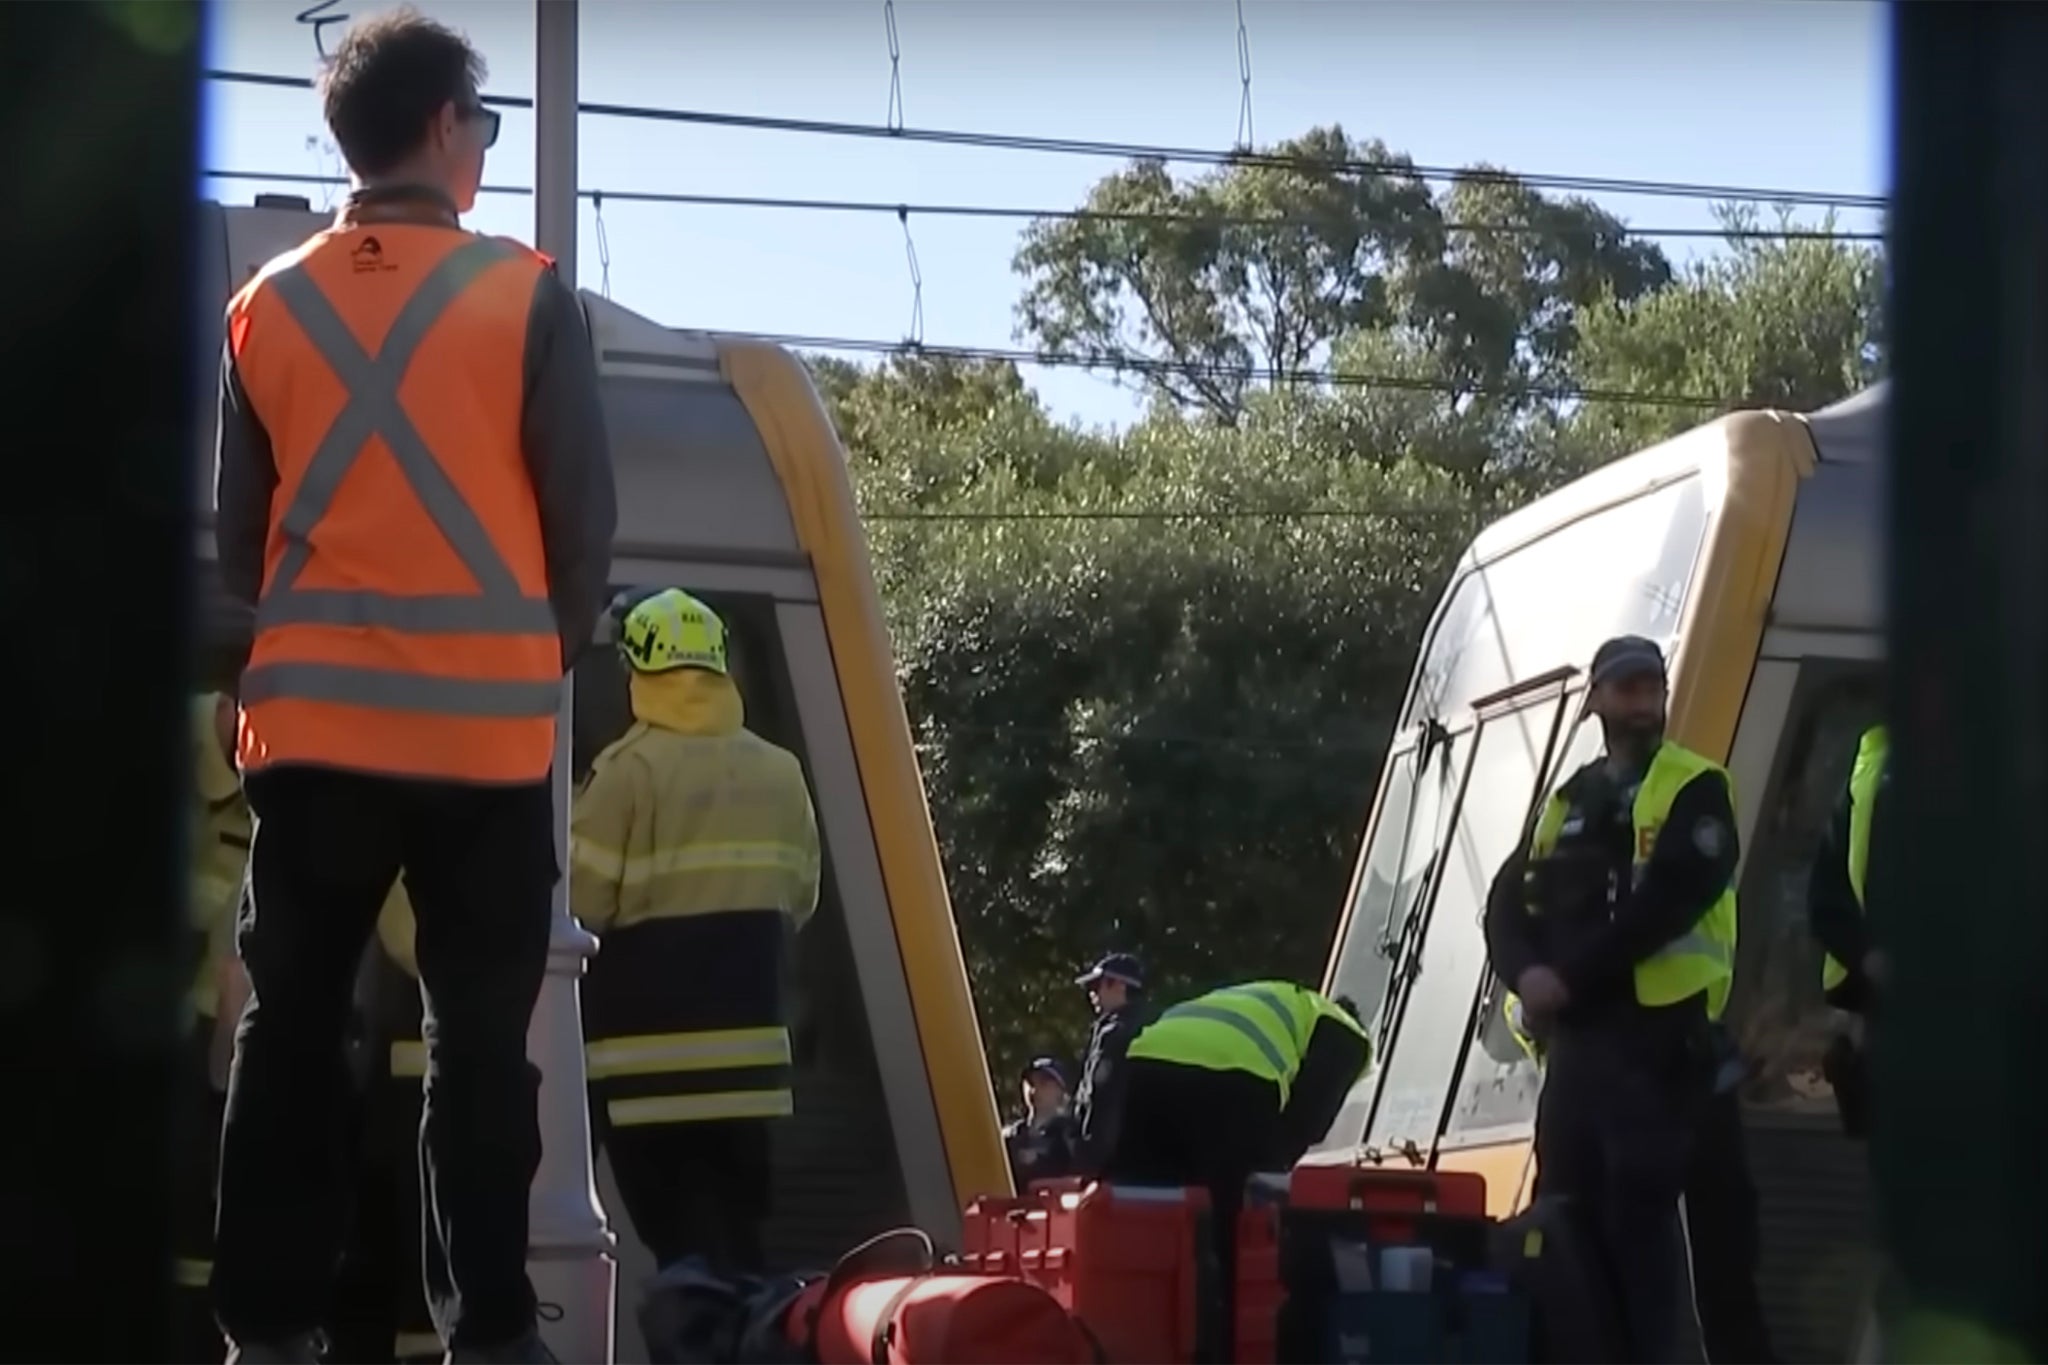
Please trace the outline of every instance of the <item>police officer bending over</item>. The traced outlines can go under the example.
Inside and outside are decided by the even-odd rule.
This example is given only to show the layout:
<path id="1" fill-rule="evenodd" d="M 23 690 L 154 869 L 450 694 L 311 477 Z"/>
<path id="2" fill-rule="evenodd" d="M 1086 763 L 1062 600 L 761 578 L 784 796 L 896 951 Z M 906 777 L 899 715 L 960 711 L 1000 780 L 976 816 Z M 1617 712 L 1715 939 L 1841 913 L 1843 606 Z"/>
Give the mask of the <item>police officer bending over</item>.
<path id="1" fill-rule="evenodd" d="M 1073 1173 L 1075 1126 L 1069 1108 L 1069 1094 L 1065 1067 L 1057 1058 L 1043 1056 L 1032 1059 L 1020 1076 L 1026 1115 L 1005 1127 L 1004 1137 L 1014 1184 L 1020 1192 L 1033 1181 L 1058 1179 Z"/>
<path id="2" fill-rule="evenodd" d="M 1145 1185 L 1205 1186 L 1210 1197 L 1220 1284 L 1236 1283 L 1236 1228 L 1248 1178 L 1259 1171 L 1288 1171 L 1332 1125 L 1349 1091 L 1370 1063 L 1371 1049 L 1353 1005 L 1287 981 L 1260 981 L 1224 988 L 1167 1010 L 1128 1044 L 1121 1122 L 1104 1173 L 1109 1180 Z M 1210 1304 L 1209 1359 L 1231 1360 L 1235 1341 L 1234 1295 L 1224 1294 Z"/>
<path id="3" fill-rule="evenodd" d="M 1624 636 L 1602 645 L 1593 659 L 1588 709 L 1602 724 L 1607 752 L 1568 778 L 1542 809 L 1528 848 L 1509 857 L 1489 895 L 1485 928 L 1492 967 L 1521 999 L 1529 1027 L 1548 1052 L 1534 1138 L 1543 1192 L 1571 1196 L 1585 1215 L 1618 1292 L 1629 1361 L 1662 1362 L 1678 1358 L 1684 1277 L 1676 1214 L 1694 1139 L 1714 1086 L 1715 1056 L 1709 1021 L 1721 1013 L 1732 977 L 1736 928 L 1732 882 L 1738 851 L 1729 778 L 1720 765 L 1664 740 L 1667 695 L 1664 659 L 1652 641 Z"/>

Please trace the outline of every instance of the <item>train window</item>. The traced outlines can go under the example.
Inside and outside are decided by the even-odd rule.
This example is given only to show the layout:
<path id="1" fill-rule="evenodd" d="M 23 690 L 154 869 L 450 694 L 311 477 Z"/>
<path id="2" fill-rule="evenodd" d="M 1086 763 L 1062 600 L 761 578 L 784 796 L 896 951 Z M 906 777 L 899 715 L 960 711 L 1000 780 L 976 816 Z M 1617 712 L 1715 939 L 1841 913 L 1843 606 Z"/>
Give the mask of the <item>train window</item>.
<path id="1" fill-rule="evenodd" d="M 1585 662 L 1603 639 L 1625 633 L 1665 638 L 1675 633 L 1706 528 L 1707 506 L 1701 479 L 1689 477 L 1561 528 L 1458 580 L 1426 651 L 1408 724 L 1426 715 L 1447 718 L 1460 707 L 1564 661 Z"/>
<path id="2" fill-rule="evenodd" d="M 1351 998 L 1373 1031 L 1376 1045 L 1386 1036 L 1380 1013 L 1387 1003 L 1393 962 L 1401 950 L 1404 923 L 1420 911 L 1428 873 L 1440 848 L 1442 818 L 1455 796 L 1455 784 L 1462 776 L 1462 761 L 1453 766 L 1450 743 L 1441 739 L 1425 745 L 1414 739 L 1390 757 L 1386 791 L 1374 827 L 1373 843 L 1366 853 L 1359 891 L 1333 975 L 1332 994 Z M 1360 1081 L 1320 1147 L 1348 1149 L 1361 1141 L 1376 1075 L 1370 1072 Z"/>
<path id="3" fill-rule="evenodd" d="M 1452 1138 L 1488 1140 L 1508 1136 L 1498 1130 L 1520 1127 L 1533 1121 L 1541 1073 L 1508 1029 L 1503 1011 L 1506 988 L 1488 971 L 1485 997 L 1473 1040 L 1468 1049 L 1446 1132 Z M 1545 785 L 1551 790 L 1602 752 L 1603 740 L 1599 723 L 1581 717 L 1567 740 L 1562 758 L 1553 765 Z M 1576 710 L 1582 704 L 1576 696 L 1569 704 Z"/>
<path id="4" fill-rule="evenodd" d="M 1426 1147 L 1435 1141 L 1456 1060 L 1470 1036 L 1470 1015 L 1487 959 L 1482 926 L 1484 900 L 1493 878 L 1525 826 L 1562 699 L 1553 692 L 1537 702 L 1483 720 L 1478 729 L 1465 786 L 1442 859 L 1413 983 L 1395 1024 L 1367 1143 L 1376 1147 L 1411 1140 Z"/>
<path id="5" fill-rule="evenodd" d="M 1333 994 L 1350 997 L 1366 1020 L 1374 1019 L 1384 1001 L 1391 963 L 1390 952 L 1403 902 L 1410 901 L 1435 838 L 1433 829 L 1418 830 L 1417 749 L 1413 745 L 1389 757 L 1385 794 L 1378 814 L 1373 845 L 1367 850 L 1356 901 L 1333 978 Z"/>
<path id="6" fill-rule="evenodd" d="M 1777 761 L 1762 802 L 1741 877 L 1737 973 L 1728 1022 L 1754 1069 L 1744 1097 L 1753 1103 L 1802 1109 L 1830 1096 L 1819 1064 L 1836 1026 L 1820 988 L 1821 955 L 1808 930 L 1807 888 L 1815 854 L 1845 786 L 1860 734 L 1880 717 L 1880 666 L 1871 662 L 1811 661 L 1802 666 Z"/>

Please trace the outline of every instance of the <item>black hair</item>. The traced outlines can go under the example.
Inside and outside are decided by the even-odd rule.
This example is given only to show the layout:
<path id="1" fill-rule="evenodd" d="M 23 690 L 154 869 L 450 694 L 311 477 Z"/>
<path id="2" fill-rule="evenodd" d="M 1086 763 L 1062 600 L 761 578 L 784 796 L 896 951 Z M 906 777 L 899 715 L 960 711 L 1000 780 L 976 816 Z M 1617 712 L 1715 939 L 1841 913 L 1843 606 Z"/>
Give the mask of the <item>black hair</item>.
<path id="1" fill-rule="evenodd" d="M 1355 1022 L 1363 1024 L 1361 1013 L 1355 1001 L 1349 995 L 1338 995 L 1333 1003 Z"/>
<path id="2" fill-rule="evenodd" d="M 317 81 L 325 119 L 348 166 L 360 177 L 387 174 L 421 147 L 433 118 L 450 102 L 464 107 L 475 102 L 486 72 L 483 59 L 463 36 L 408 6 L 359 21 L 348 29 Z"/>

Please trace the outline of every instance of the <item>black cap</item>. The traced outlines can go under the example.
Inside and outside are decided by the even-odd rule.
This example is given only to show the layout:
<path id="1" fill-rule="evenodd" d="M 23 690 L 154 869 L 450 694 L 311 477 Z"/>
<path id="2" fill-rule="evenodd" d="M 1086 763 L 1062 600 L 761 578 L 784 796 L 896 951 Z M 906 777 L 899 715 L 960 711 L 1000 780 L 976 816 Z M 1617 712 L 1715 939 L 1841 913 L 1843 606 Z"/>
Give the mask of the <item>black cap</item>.
<path id="1" fill-rule="evenodd" d="M 1590 668 L 1590 681 L 1594 685 L 1648 673 L 1665 675 L 1666 663 L 1660 648 L 1651 640 L 1638 636 L 1621 636 L 1606 641 L 1596 651 Z"/>
<path id="2" fill-rule="evenodd" d="M 1065 1089 L 1071 1089 L 1065 1065 L 1058 1058 L 1047 1055 L 1033 1058 L 1022 1070 L 1020 1079 L 1031 1080 L 1040 1075 L 1048 1076 Z"/>
<path id="3" fill-rule="evenodd" d="M 1077 985 L 1089 986 L 1105 979 L 1120 981 L 1135 989 L 1144 989 L 1144 973 L 1142 965 L 1136 956 L 1125 953 L 1110 953 L 1102 957 L 1086 972 L 1075 979 Z"/>

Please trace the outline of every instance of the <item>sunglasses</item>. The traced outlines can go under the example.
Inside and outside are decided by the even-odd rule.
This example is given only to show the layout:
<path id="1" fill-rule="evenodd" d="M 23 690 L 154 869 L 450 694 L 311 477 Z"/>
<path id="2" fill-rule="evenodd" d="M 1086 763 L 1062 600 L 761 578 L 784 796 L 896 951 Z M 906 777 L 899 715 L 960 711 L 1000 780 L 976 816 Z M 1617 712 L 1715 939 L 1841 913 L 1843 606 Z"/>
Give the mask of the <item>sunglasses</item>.
<path id="1" fill-rule="evenodd" d="M 467 122 L 474 122 L 481 125 L 484 149 L 488 150 L 496 145 L 501 129 L 502 117 L 499 112 L 477 103 L 468 106 L 461 110 L 461 117 Z"/>

